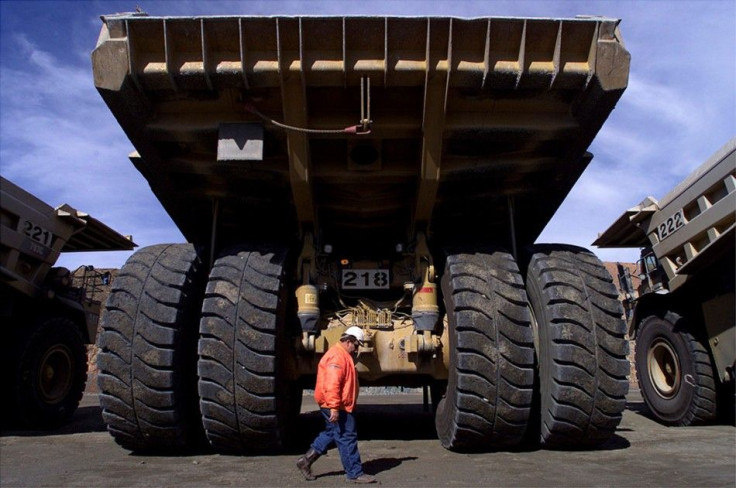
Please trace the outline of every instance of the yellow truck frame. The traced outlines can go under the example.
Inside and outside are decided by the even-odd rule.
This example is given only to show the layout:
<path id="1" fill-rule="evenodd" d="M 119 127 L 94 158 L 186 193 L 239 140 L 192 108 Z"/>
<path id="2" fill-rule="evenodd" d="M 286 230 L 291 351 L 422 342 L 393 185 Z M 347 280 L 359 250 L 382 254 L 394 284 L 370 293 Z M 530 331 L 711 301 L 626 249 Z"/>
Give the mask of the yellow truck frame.
<path id="1" fill-rule="evenodd" d="M 405 17 L 151 17 L 144 14 L 106 15 L 92 60 L 96 88 L 137 150 L 129 157 L 189 242 L 184 245 L 161 245 L 139 250 L 122 269 L 102 319 L 100 397 L 107 428 L 121 445 L 133 450 L 184 449 L 203 437 L 217 450 L 243 452 L 278 448 L 288 442 L 304 389 L 313 387 L 317 361 L 348 326 L 359 325 L 368 337 L 356 365 L 363 385 L 424 387 L 433 399 L 439 441 L 450 450 L 475 450 L 516 446 L 528 437 L 546 446 L 594 446 L 609 440 L 620 420 L 628 387 L 625 328 L 612 280 L 598 259 L 587 250 L 564 245 L 534 246 L 534 242 L 592 158 L 588 147 L 627 86 L 629 61 L 615 18 L 562 19 Z"/>

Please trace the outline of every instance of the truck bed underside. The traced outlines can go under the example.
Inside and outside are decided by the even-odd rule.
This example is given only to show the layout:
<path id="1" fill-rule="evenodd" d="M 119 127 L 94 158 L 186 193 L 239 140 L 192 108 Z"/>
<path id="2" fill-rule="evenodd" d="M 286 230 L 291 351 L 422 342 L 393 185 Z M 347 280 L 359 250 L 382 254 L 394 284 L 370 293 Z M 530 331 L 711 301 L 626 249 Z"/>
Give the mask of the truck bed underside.
<path id="1" fill-rule="evenodd" d="M 475 239 L 509 246 L 510 215 L 514 215 L 516 238 L 520 244 L 533 243 L 593 156 L 585 152 L 627 84 L 628 56 L 619 39 L 614 19 L 580 19 L 316 18 L 159 18 L 123 15 L 108 17 L 93 57 L 96 86 L 138 151 L 132 159 L 188 241 L 208 244 L 214 226 L 222 243 L 261 238 L 288 238 L 313 229 L 319 241 L 353 251 L 405 243 L 416 230 L 428 229 L 436 242 Z M 223 124 L 263 124 L 263 151 L 260 160 L 225 160 L 217 155 Z M 369 111 L 371 121 L 352 134 L 338 131 L 361 123 L 361 111 Z M 314 130 L 338 130 L 334 133 L 317 133 L 279 128 L 272 121 Z"/>

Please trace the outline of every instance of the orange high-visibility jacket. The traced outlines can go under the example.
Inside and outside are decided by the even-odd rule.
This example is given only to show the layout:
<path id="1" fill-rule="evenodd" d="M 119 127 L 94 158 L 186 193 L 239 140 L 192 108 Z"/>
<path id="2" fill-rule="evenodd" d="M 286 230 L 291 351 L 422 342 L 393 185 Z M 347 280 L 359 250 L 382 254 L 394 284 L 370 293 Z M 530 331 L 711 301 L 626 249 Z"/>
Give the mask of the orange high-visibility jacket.
<path id="1" fill-rule="evenodd" d="M 314 397 L 318 405 L 322 408 L 338 409 L 352 412 L 358 396 L 359 388 L 358 381 L 353 359 L 346 349 L 339 342 L 330 348 L 319 362 Z"/>

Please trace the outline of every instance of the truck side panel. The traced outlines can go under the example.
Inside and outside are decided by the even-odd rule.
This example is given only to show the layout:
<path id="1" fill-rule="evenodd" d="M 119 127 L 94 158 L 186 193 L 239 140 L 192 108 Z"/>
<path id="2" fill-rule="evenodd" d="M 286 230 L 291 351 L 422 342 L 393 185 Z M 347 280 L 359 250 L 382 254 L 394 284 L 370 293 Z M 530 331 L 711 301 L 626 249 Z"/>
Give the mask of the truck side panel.
<path id="1" fill-rule="evenodd" d="M 647 232 L 654 251 L 668 276 L 670 291 L 674 291 L 698 271 L 699 261 L 708 261 L 709 250 L 713 249 L 713 254 L 721 254 L 718 240 L 733 241 L 736 216 L 736 138 L 695 171 L 699 177 L 684 188 L 679 188 L 680 193 L 666 197 L 660 203 L 660 211 L 653 215 L 647 226 Z"/>

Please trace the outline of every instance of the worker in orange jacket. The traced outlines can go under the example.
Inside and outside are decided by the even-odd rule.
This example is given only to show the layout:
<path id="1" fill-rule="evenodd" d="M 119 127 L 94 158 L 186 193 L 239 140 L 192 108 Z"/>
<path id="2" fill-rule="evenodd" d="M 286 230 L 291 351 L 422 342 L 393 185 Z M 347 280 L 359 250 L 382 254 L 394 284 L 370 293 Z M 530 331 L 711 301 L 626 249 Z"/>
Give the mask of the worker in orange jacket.
<path id="1" fill-rule="evenodd" d="M 364 340 L 363 330 L 359 327 L 351 326 L 343 333 L 339 341 L 328 350 L 319 362 L 314 396 L 327 426 L 315 439 L 306 454 L 297 459 L 297 466 L 309 482 L 317 478 L 311 472 L 311 465 L 331 447 L 332 443 L 336 443 L 348 482 L 359 483 L 376 483 L 376 478 L 364 473 L 357 444 L 357 432 L 355 419 L 353 413 L 359 390 L 358 380 L 353 359 Z"/>

